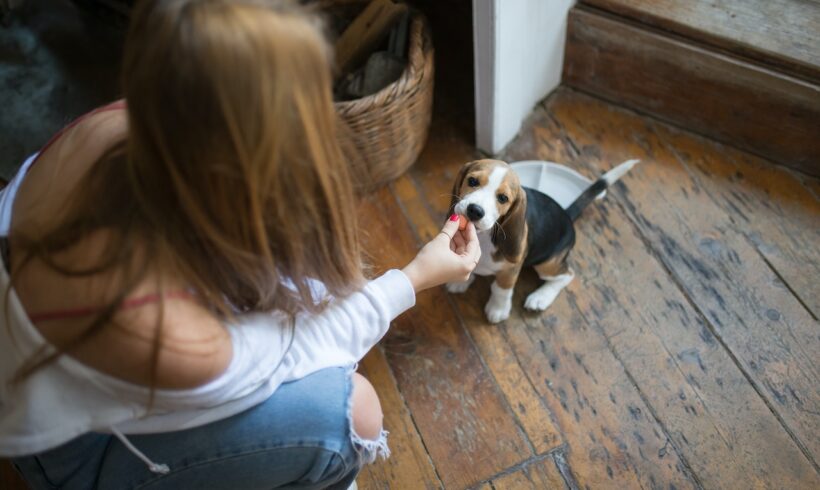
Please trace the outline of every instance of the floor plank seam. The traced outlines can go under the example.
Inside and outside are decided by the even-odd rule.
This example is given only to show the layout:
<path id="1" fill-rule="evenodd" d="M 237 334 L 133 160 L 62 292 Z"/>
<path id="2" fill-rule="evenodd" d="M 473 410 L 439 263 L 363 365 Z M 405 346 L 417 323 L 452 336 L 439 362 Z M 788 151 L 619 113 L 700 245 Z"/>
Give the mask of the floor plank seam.
<path id="1" fill-rule="evenodd" d="M 694 310 L 701 318 L 740 371 L 785 431 L 812 465 L 817 473 L 820 474 L 820 466 L 807 448 L 788 425 L 757 383 L 752 378 L 739 359 L 717 331 L 713 323 L 707 318 L 705 314 L 698 306 L 686 289 L 682 281 L 671 269 L 648 238 L 641 231 L 634 221 L 636 218 L 623 202 L 621 196 L 617 196 L 616 200 L 621 208 L 630 218 L 630 222 L 640 238 L 651 251 L 653 256 L 669 274 L 676 286 L 681 292 Z M 749 241 L 750 245 L 806 310 L 813 319 L 818 320 L 815 315 L 794 291 L 788 283 L 760 251 L 757 245 L 753 243 L 745 233 L 740 233 L 745 239 Z M 689 172 L 689 167 L 674 147 L 669 144 L 653 129 L 660 142 L 667 147 L 678 161 Z"/>
<path id="2" fill-rule="evenodd" d="M 566 458 L 565 451 L 559 447 L 553 455 L 553 461 L 567 487 L 571 490 L 579 490 L 579 486 L 572 473 Z"/>
<path id="3" fill-rule="evenodd" d="M 577 87 L 573 87 L 566 85 L 562 85 L 559 89 L 563 89 L 590 97 L 604 104 L 648 120 L 651 122 L 662 124 L 683 132 L 687 134 L 697 136 L 700 140 L 724 146 L 740 153 L 750 154 L 772 166 L 777 168 L 790 170 L 804 177 L 812 179 L 816 179 L 818 177 L 804 172 L 797 168 L 781 164 L 766 156 L 749 149 L 742 148 L 729 142 L 714 139 L 706 135 L 699 132 L 695 129 L 683 126 L 670 120 L 663 119 L 655 115 L 630 107 L 623 105 L 620 101 L 606 98 L 598 94 Z"/>
<path id="4" fill-rule="evenodd" d="M 560 96 L 562 91 L 572 91 L 573 89 L 565 85 L 561 85 L 536 104 L 531 114 L 537 111 L 542 110 L 549 120 L 558 127 L 565 136 L 567 133 L 561 123 L 555 119 L 548 109 L 549 105 L 552 100 Z M 524 132 L 527 121 L 525 121 L 519 131 L 518 135 L 505 146 L 495 157 L 509 163 L 513 163 L 510 159 L 510 154 L 515 147 L 521 134 Z M 572 157 L 576 158 L 581 155 L 580 151 L 574 141 L 567 136 L 561 139 L 567 143 L 571 151 Z M 490 155 L 486 158 L 494 158 L 494 156 Z"/>
<path id="5" fill-rule="evenodd" d="M 670 444 L 681 462 L 687 470 L 686 476 L 690 478 L 700 490 L 704 489 L 696 474 L 684 457 L 670 435 L 668 428 L 662 423 L 651 405 L 643 394 L 634 378 L 628 370 L 620 357 L 614 351 L 614 349 L 605 333 L 599 328 L 593 327 L 587 318 L 575 302 L 570 300 L 571 305 L 579 314 L 584 323 L 599 332 L 603 336 L 607 343 L 607 347 L 622 367 L 630 384 L 634 389 L 652 415 L 653 418 L 665 436 L 666 443 Z M 573 489 L 578 488 L 567 462 L 563 460 L 563 468 L 556 459 L 559 470 L 568 486 Z M 565 443 L 555 449 L 565 447 L 569 450 L 569 443 Z M 528 373 L 524 373 L 528 380 L 532 383 Z M 514 354 L 517 358 L 515 351 Z"/>
<path id="6" fill-rule="evenodd" d="M 525 369 L 509 337 L 506 326 L 505 324 L 501 330 L 501 334 L 522 374 L 538 399 L 553 425 L 557 430 L 560 427 L 553 413 L 548 407 L 547 401 L 536 387 L 527 369 Z M 569 444 L 565 441 L 540 454 L 548 454 L 556 449 Z M 514 307 L 520 311 L 521 307 L 519 305 Z"/>
<path id="7" fill-rule="evenodd" d="M 586 324 L 600 333 L 606 341 L 607 347 L 615 358 L 620 364 L 630 382 L 656 422 L 663 432 L 667 440 L 678 456 L 688 475 L 698 488 L 703 489 L 704 487 L 698 476 L 671 436 L 669 429 L 659 416 L 657 412 L 616 350 L 609 337 L 597 324 L 593 325 L 583 310 L 577 304 L 573 304 L 573 308 L 577 311 Z M 564 139 L 568 141 L 574 150 L 578 151 L 577 146 L 572 140 L 564 126 L 560 123 L 546 104 L 544 108 L 549 118 L 555 123 Z M 626 212 L 620 202 L 615 202 L 624 212 L 637 235 L 643 241 L 645 246 L 649 247 L 647 238 L 637 230 L 631 213 Z M 662 268 L 669 276 L 670 270 L 662 263 Z M 655 253 L 654 248 L 649 248 L 654 257 Z M 578 158 L 582 158 L 582 153 L 578 152 Z M 675 359 L 667 350 L 670 358 Z M 691 299 L 687 298 L 691 304 Z"/>
<path id="8" fill-rule="evenodd" d="M 391 196 L 395 200 L 401 211 L 405 221 L 410 228 L 412 234 L 415 239 L 415 245 L 418 249 L 422 244 L 421 236 L 410 215 L 407 209 L 402 201 L 399 197 L 392 182 L 388 186 Z"/>
<path id="9" fill-rule="evenodd" d="M 812 182 L 816 185 L 820 185 L 820 177 L 811 175 L 796 171 L 794 168 L 788 167 L 782 167 L 809 192 L 813 196 L 815 200 L 820 201 L 820 196 L 810 182 Z"/>
<path id="10" fill-rule="evenodd" d="M 380 345 L 375 348 L 380 348 L 388 366 L 388 374 L 393 383 L 396 387 L 396 391 L 409 417 L 415 431 L 418 436 L 427 457 L 435 474 L 439 488 L 443 489 L 444 487 L 442 476 L 440 475 L 439 470 L 434 461 L 419 428 L 412 411 L 408 405 L 394 375 L 392 367 L 389 362 L 389 359 L 384 350 Z"/>
<path id="11" fill-rule="evenodd" d="M 560 133 L 559 138 L 566 143 L 570 150 L 570 158 L 581 158 L 581 151 L 564 126 L 555 116 L 550 110 L 549 105 L 552 97 L 549 97 L 541 103 L 541 108 L 544 112 L 551 123 L 553 123 Z M 559 91 L 554 91 L 555 95 L 559 93 Z"/>
<path id="12" fill-rule="evenodd" d="M 528 435 L 523 423 L 517 413 L 516 413 L 493 372 L 487 363 L 481 351 L 472 335 L 467 327 L 466 323 L 461 314 L 459 309 L 450 293 L 447 293 L 448 303 L 455 313 L 459 321 L 459 325 L 469 340 L 471 345 L 475 351 L 482 366 L 491 380 L 493 385 L 503 401 L 503 404 L 507 409 L 520 434 L 526 442 L 529 449 L 532 455 L 537 455 L 538 453 L 533 442 Z"/>
<path id="13" fill-rule="evenodd" d="M 430 462 L 440 488 L 444 488 L 443 479 L 435 462 L 432 456 L 425 440 L 420 430 L 414 415 L 407 402 L 393 372 L 393 368 L 383 347 L 381 347 L 382 352 L 389 368 L 389 375 L 397 389 L 397 392 L 407 412 L 414 429 L 418 436 L 427 457 Z M 391 197 L 394 199 L 401 210 L 405 221 L 410 227 L 411 232 L 416 242 L 417 247 L 421 244 L 420 236 L 403 203 L 398 196 L 392 183 L 388 185 Z"/>
<path id="14" fill-rule="evenodd" d="M 636 217 L 621 200 L 619 195 L 614 200 L 629 219 L 630 224 L 635 232 L 650 252 L 651 256 L 657 261 L 670 278 L 672 282 L 684 297 L 693 310 L 727 353 L 732 361 L 746 380 L 755 391 L 785 431 L 818 473 L 820 473 L 820 468 L 808 450 L 776 410 L 759 386 L 743 366 L 740 360 L 731 349 L 712 323 L 690 295 L 681 279 L 668 265 L 650 240 L 643 233 L 634 221 Z"/>
<path id="15" fill-rule="evenodd" d="M 535 455 L 514 465 L 508 467 L 485 479 L 475 483 L 476 484 L 469 488 L 476 489 L 485 483 L 492 486 L 492 481 L 526 468 L 531 465 L 550 459 L 554 461 L 554 455 L 567 448 L 567 444 L 564 443 L 546 452 L 538 455 Z"/>
<path id="16" fill-rule="evenodd" d="M 820 195 L 816 189 L 820 189 L 820 179 L 815 177 L 803 174 L 798 172 L 794 172 L 792 168 L 787 169 L 792 172 L 792 176 L 800 182 L 814 198 L 816 201 L 820 202 Z M 814 182 L 815 187 L 809 183 Z"/>
<path id="17" fill-rule="evenodd" d="M 437 218 L 436 219 L 437 214 L 434 209 L 430 206 L 430 202 L 432 202 L 426 192 L 423 186 L 418 180 L 412 173 L 408 173 L 408 176 L 411 182 L 418 192 L 424 206 L 424 208 L 428 215 L 436 222 Z M 445 197 L 449 200 L 452 196 L 448 192 L 448 194 L 440 196 Z M 447 217 L 439 217 L 438 219 L 443 219 Z"/>
<path id="18" fill-rule="evenodd" d="M 622 365 L 629 380 L 638 393 L 640 397 L 664 432 L 667 440 L 681 457 L 683 464 L 691 469 L 692 474 L 697 474 L 678 449 L 671 436 L 672 431 L 662 422 L 660 416 L 656 414 L 655 410 L 650 401 L 645 395 L 622 359 L 616 351 L 616 347 L 612 344 L 610 340 L 612 336 L 607 335 L 603 328 L 597 327 L 597 329 L 605 339 L 608 347 L 618 362 Z M 703 399 L 698 389 L 693 385 L 680 365 L 677 356 L 671 352 L 664 341 L 662 335 L 657 335 L 660 344 L 682 378 L 686 380 L 703 409 L 712 419 L 718 419 L 711 414 L 708 408 L 708 404 Z M 573 300 L 573 306 L 579 313 L 584 320 L 586 324 L 592 327 L 592 323 L 583 313 L 581 308 L 576 305 Z M 717 433 L 721 438 L 727 447 L 731 447 L 731 443 L 727 439 L 719 428 L 713 424 Z"/>
<path id="19" fill-rule="evenodd" d="M 704 490 L 704 487 L 698 476 L 685 456 L 672 437 L 669 429 L 660 417 L 651 402 L 645 394 L 615 348 L 606 332 L 599 326 L 597 322 L 593 323 L 575 301 L 570 299 L 572 306 L 579 314 L 588 327 L 594 329 L 600 333 L 604 339 L 609 350 L 622 367 L 627 378 L 650 413 L 653 419 L 662 431 L 668 444 L 670 444 L 684 467 L 686 471 L 686 474 L 699 490 Z M 670 358 L 674 358 L 670 352 Z"/>
<path id="20" fill-rule="evenodd" d="M 743 229 L 736 229 L 735 231 L 744 237 L 751 247 L 778 278 L 811 317 L 818 322 L 818 316 L 811 309 L 800 295 L 767 258 L 760 249 L 759 245 L 753 241 Z M 667 143 L 662 135 L 657 131 L 656 127 L 657 123 L 650 125 L 651 130 L 658 139 L 670 152 L 687 172 L 692 180 L 700 184 L 701 180 L 692 170 L 688 162 L 683 158 L 675 147 Z M 720 206 L 720 204 L 710 191 L 704 191 L 708 198 L 716 205 Z M 790 167 L 785 170 L 794 171 Z"/>
<path id="21" fill-rule="evenodd" d="M 458 318 L 460 326 L 469 340 L 476 353 L 482 365 L 488 374 L 510 413 L 519 431 L 523 438 L 527 443 L 532 454 L 537 455 L 539 454 L 535 447 L 535 443 L 529 437 L 523 423 L 505 395 L 498 381 L 484 358 L 463 317 L 451 294 L 447 293 L 448 302 Z M 552 420 L 552 415 L 547 408 L 545 402 L 533 385 L 529 377 L 525 373 L 525 377 L 541 403 L 542 407 L 549 415 Z M 430 202 L 428 197 L 425 191 L 419 183 L 411 176 L 412 181 L 423 200 L 425 204 Z M 518 358 L 513 351 L 506 338 L 505 332 L 501 332 L 516 360 L 516 363 L 524 374 L 524 371 Z M 428 214 L 435 222 L 434 211 L 428 206 L 425 206 Z"/>
<path id="22" fill-rule="evenodd" d="M 502 331 L 502 336 L 509 347 L 512 355 L 515 359 L 517 364 L 521 369 L 523 375 L 529 384 L 533 389 L 535 394 L 538 398 L 556 429 L 561 430 L 560 426 L 554 416 L 542 394 L 537 388 L 530 374 L 529 370 L 524 369 L 517 351 L 513 347 L 505 327 Z M 562 448 L 569 449 L 569 443 L 565 441 L 560 444 L 542 454 L 542 455 L 554 453 Z M 521 315 L 522 321 L 526 329 L 527 324 Z M 514 306 L 517 310 L 521 309 L 520 305 Z M 531 338 L 527 333 L 527 338 L 534 342 Z M 561 433 L 562 438 L 565 434 Z M 571 478 L 574 482 L 574 477 Z"/>
<path id="23" fill-rule="evenodd" d="M 742 234 L 749 244 L 768 267 L 801 305 L 805 310 L 815 321 L 819 320 L 817 315 L 812 310 L 801 296 L 779 271 L 774 266 L 762 252 L 759 247 L 746 233 Z"/>
<path id="24" fill-rule="evenodd" d="M 750 375 L 740 364 L 739 360 L 720 335 L 716 333 L 714 325 L 708 319 L 704 323 L 709 329 L 729 356 L 732 361 L 740 370 L 746 380 L 762 400 L 781 426 L 811 464 L 817 472 L 818 468 L 811 454 L 798 438 L 794 432 L 787 426 L 785 421 L 778 413 L 757 384 L 752 380 Z M 651 242 L 640 230 L 635 222 L 637 218 L 634 214 L 628 210 L 621 196 L 617 196 L 615 200 L 629 219 L 632 226 L 636 228 L 637 234 L 651 252 L 656 261 L 660 263 L 663 269 L 673 280 L 675 284 L 701 319 L 707 319 L 701 310 L 696 306 L 693 298 L 688 294 L 682 281 L 671 269 Z M 641 113 L 607 102 L 607 105 L 612 105 L 614 109 L 627 113 Z M 663 124 L 669 126 L 669 124 L 649 116 L 642 115 L 642 118 L 648 119 L 654 125 Z M 721 146 L 730 147 L 728 145 L 697 135 L 698 139 Z M 688 134 L 693 134 L 691 130 L 681 129 Z M 603 100 L 593 95 L 593 99 Z M 680 161 L 680 156 L 676 154 L 676 158 Z M 766 159 L 767 164 L 771 162 Z M 786 167 L 777 166 L 782 169 Z"/>
<path id="25" fill-rule="evenodd" d="M 449 293 L 445 293 L 449 304 L 463 332 L 468 339 L 480 363 L 485 370 L 489 379 L 495 388 L 501 402 L 508 412 L 519 434 L 529 449 L 531 455 L 538 455 L 534 443 L 530 439 L 522 422 L 512 407 L 494 374 L 486 362 L 482 353 L 470 332 L 453 298 Z M 418 244 L 422 244 L 422 238 L 417 227 L 412 223 L 412 219 L 395 189 L 391 184 L 391 195 L 399 204 L 406 219 L 411 225 L 411 230 Z M 411 175 L 411 181 L 425 205 L 425 214 L 435 222 L 435 214 L 429 206 L 429 198 L 420 184 Z"/>
<path id="26" fill-rule="evenodd" d="M 752 379 L 750 374 L 740 365 L 740 361 L 721 336 L 717 334 L 713 323 L 707 319 L 704 313 L 696 304 L 694 300 L 684 287 L 684 282 L 675 274 L 649 239 L 641 231 L 635 222 L 637 218 L 624 201 L 623 196 L 617 196 L 615 200 L 626 215 L 637 234 L 652 254 L 655 259 L 672 279 L 676 286 L 708 327 L 710 331 L 717 339 L 723 349 L 729 354 L 730 358 L 773 414 L 786 432 L 819 474 L 820 469 L 811 454 L 779 414 L 760 388 Z M 703 143 L 732 148 L 742 153 L 745 152 L 725 143 L 713 140 L 693 132 L 658 119 L 607 101 L 591 94 L 594 99 L 603 100 L 605 104 L 619 111 L 636 114 L 650 123 L 647 128 L 652 131 L 666 147 L 670 149 L 677 160 L 691 174 L 691 170 L 679 153 L 660 136 L 655 128 L 659 125 L 670 126 L 687 134 L 696 136 Z M 778 169 L 794 172 L 800 175 L 804 174 L 791 168 L 778 165 Z M 550 118 L 560 126 L 553 116 L 549 111 L 549 107 L 545 107 Z M 752 247 L 760 255 L 760 250 L 752 243 Z M 750 239 L 745 233 L 737 232 L 745 238 Z M 806 174 L 805 179 L 815 179 Z M 813 313 L 807 308 L 810 315 L 814 317 Z M 565 130 L 566 138 L 571 139 Z M 770 165 L 770 160 L 763 158 Z M 783 284 L 789 284 L 784 279 Z M 795 295 L 799 302 L 799 296 Z"/>
<path id="27" fill-rule="evenodd" d="M 558 128 L 561 133 L 562 139 L 565 141 L 572 151 L 572 158 L 581 158 L 582 155 L 580 150 L 574 140 L 569 136 L 568 132 L 560 121 L 551 112 L 548 106 L 548 101 L 544 101 L 543 109 L 549 120 Z"/>

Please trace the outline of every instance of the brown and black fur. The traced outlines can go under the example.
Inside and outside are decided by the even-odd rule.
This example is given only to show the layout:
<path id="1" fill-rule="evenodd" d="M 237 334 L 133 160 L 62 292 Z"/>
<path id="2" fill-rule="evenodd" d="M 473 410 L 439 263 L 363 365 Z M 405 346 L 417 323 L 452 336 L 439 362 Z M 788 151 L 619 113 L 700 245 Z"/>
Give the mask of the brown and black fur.
<path id="1" fill-rule="evenodd" d="M 466 203 L 472 206 L 479 202 L 489 207 L 491 197 L 500 196 L 493 204 L 492 217 L 496 217 L 491 229 L 483 208 L 479 219 L 467 216 L 475 223 L 483 225 L 482 233 L 490 233 L 491 253 L 486 257 L 487 250 L 482 250 L 482 258 L 476 270 L 477 275 L 495 275 L 494 294 L 509 296 L 523 267 L 532 267 L 546 283 L 527 298 L 525 306 L 542 309 L 549 305 L 558 291 L 571 281 L 573 276 L 568 264 L 568 257 L 575 243 L 574 220 L 580 215 L 584 208 L 638 161 L 626 162 L 606 174 L 591 185 L 565 210 L 554 199 L 536 190 L 522 186 L 516 173 L 503 161 L 487 159 L 470 162 L 462 167 L 453 185 L 450 213 L 462 211 Z M 495 312 L 496 321 L 507 317 L 495 310 L 494 300 L 506 308 L 505 300 L 492 297 L 486 308 L 489 317 Z M 469 285 L 469 281 L 465 283 L 448 285 L 448 289 L 454 292 L 464 291 Z M 542 290 L 552 281 L 554 286 L 553 291 Z M 530 301 L 540 291 L 541 296 Z M 508 199 L 501 203 L 502 194 Z M 507 171 L 494 171 L 500 168 Z"/>

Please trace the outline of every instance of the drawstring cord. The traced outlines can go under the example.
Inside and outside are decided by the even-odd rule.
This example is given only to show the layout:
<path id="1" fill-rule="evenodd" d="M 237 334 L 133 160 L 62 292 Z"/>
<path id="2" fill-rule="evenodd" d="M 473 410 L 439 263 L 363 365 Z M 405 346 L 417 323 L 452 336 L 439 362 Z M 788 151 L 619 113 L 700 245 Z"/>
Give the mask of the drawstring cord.
<path id="1" fill-rule="evenodd" d="M 157 474 L 167 474 L 171 471 L 167 464 L 158 464 L 149 459 L 145 454 L 140 451 L 117 429 L 113 426 L 108 427 L 114 435 L 116 437 L 124 444 L 129 451 L 145 463 L 150 471 Z"/>
<path id="2" fill-rule="evenodd" d="M 155 463 L 139 450 L 127 439 L 125 435 L 113 426 L 109 426 L 109 429 L 115 437 L 122 442 L 129 451 L 145 463 L 149 470 L 154 473 L 163 475 L 169 473 L 170 469 L 168 465 Z M 285 351 L 286 355 L 294 343 L 295 335 L 295 316 L 291 316 L 290 327 L 291 325 L 291 335 L 288 346 Z M 274 371 L 280 367 L 286 356 L 283 355 Z"/>

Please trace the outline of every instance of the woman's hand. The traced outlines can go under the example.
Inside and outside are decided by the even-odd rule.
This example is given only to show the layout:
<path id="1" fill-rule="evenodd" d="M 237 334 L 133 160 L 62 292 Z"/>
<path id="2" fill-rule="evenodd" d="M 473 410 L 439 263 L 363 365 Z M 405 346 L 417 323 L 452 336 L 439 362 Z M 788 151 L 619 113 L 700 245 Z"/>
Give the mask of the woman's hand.
<path id="1" fill-rule="evenodd" d="M 468 222 L 464 230 L 459 230 L 459 218 L 454 213 L 446 223 L 440 233 L 423 247 L 412 261 L 402 270 L 412 283 L 416 292 L 449 282 L 462 282 L 468 280 L 479 260 L 481 253 L 475 228 L 472 222 Z"/>

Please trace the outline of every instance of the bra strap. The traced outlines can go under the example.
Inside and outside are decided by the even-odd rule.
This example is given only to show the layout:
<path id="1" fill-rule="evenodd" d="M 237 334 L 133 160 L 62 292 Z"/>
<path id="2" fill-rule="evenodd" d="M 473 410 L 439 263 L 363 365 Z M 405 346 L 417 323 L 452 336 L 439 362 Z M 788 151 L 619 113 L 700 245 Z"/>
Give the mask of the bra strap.
<path id="1" fill-rule="evenodd" d="M 64 319 L 78 318 L 88 316 L 98 312 L 101 308 L 94 306 L 88 306 L 69 309 L 58 310 L 29 314 L 29 319 L 33 323 Z M 158 302 L 162 299 L 194 300 L 195 296 L 191 292 L 182 290 L 180 291 L 172 291 L 162 295 L 154 293 L 124 300 L 119 308 L 123 310 L 137 308 L 145 305 Z"/>

